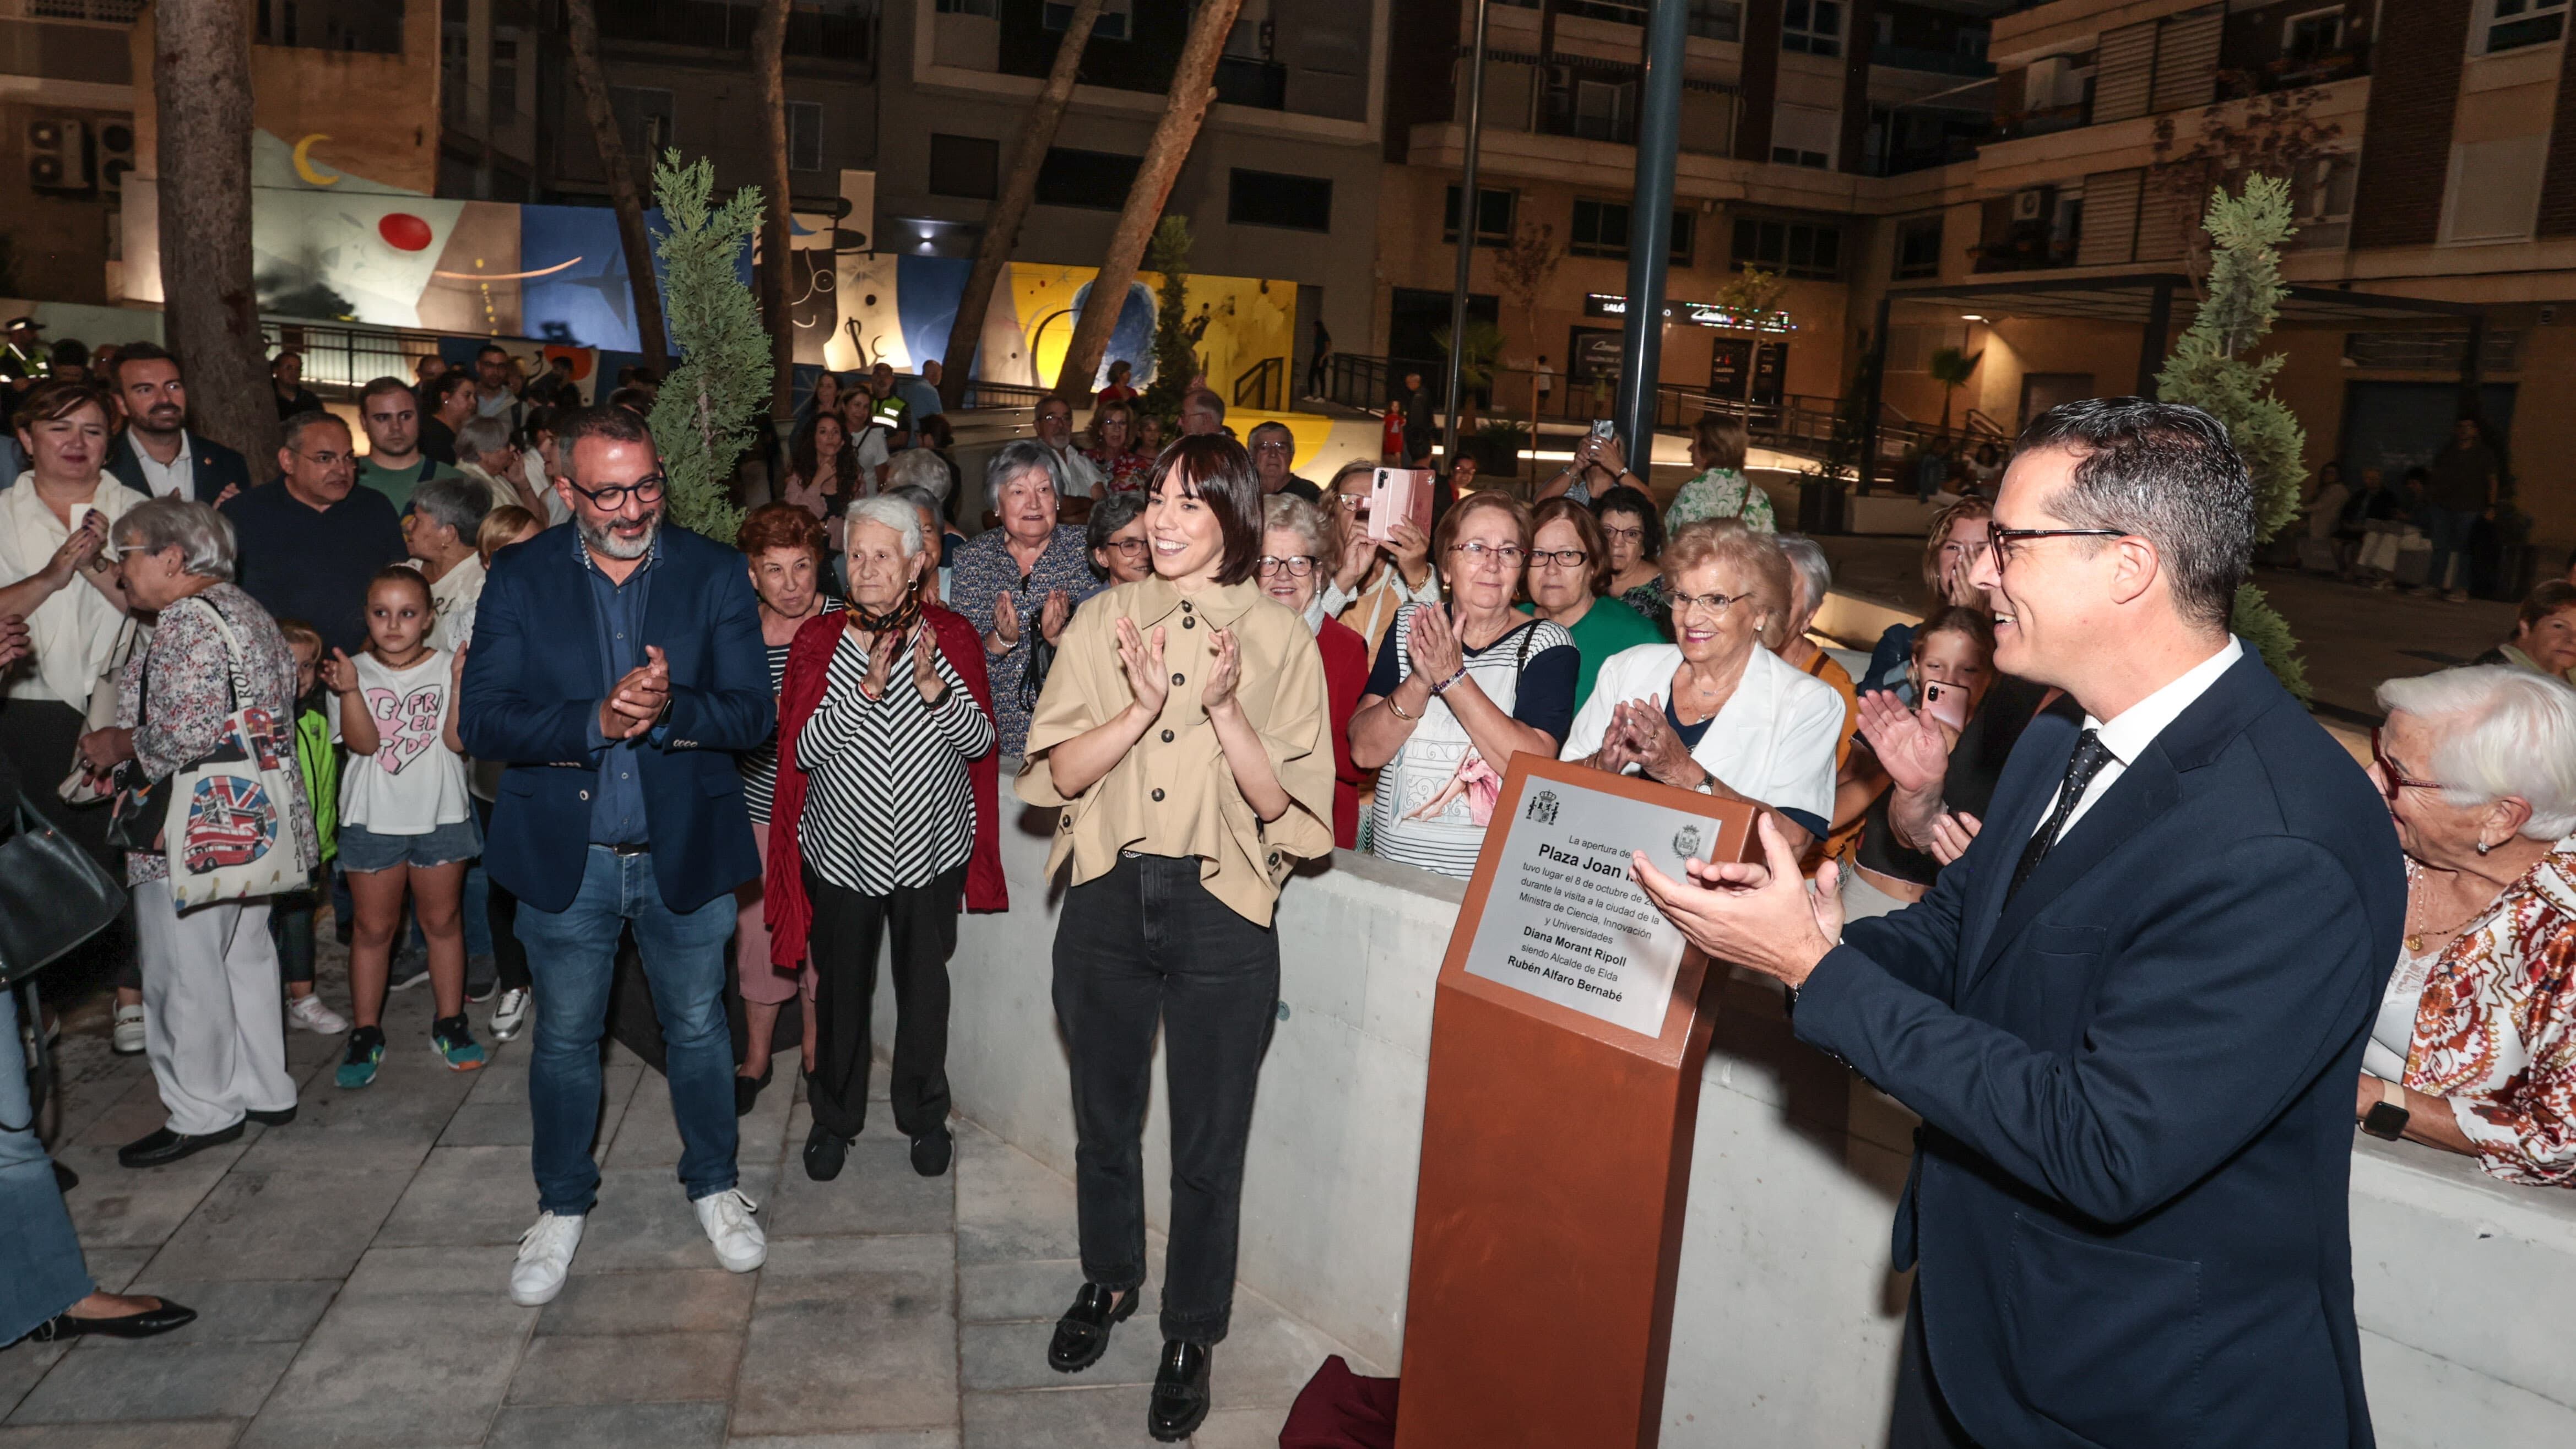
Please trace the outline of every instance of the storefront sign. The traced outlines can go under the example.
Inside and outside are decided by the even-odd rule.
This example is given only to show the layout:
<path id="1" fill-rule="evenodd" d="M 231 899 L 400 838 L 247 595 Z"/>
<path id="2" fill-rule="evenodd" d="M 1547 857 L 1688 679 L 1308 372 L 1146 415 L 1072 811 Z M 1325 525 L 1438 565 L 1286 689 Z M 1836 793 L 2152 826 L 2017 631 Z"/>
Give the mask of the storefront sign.
<path id="1" fill-rule="evenodd" d="M 1718 304 L 1669 300 L 1664 309 L 1665 318 L 1705 327 L 1783 333 L 1796 330 L 1786 312 L 1773 313 L 1756 321 L 1747 321 Z M 1584 314 L 1592 317 L 1625 318 L 1629 302 L 1623 295 L 1586 294 Z"/>

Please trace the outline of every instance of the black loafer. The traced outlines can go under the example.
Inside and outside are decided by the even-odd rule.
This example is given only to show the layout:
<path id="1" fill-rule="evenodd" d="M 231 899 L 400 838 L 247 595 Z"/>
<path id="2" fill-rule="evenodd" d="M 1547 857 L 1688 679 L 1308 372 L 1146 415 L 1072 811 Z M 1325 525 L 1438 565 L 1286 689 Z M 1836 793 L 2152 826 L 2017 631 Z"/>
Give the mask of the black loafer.
<path id="1" fill-rule="evenodd" d="M 1113 1326 L 1134 1314 L 1141 1292 L 1132 1288 L 1113 1304 L 1113 1290 L 1086 1280 L 1065 1314 L 1059 1319 L 1047 1351 L 1048 1364 L 1058 1372 L 1075 1373 L 1094 1365 L 1105 1353 Z"/>
<path id="2" fill-rule="evenodd" d="M 761 1092 L 771 1082 L 772 1074 L 764 1072 L 760 1077 L 748 1077 L 737 1074 L 734 1080 L 736 1114 L 738 1118 L 747 1115 L 754 1107 Z"/>
<path id="3" fill-rule="evenodd" d="M 1158 1442 L 1176 1442 L 1188 1438 L 1206 1419 L 1210 1406 L 1209 1379 L 1213 1354 L 1208 1346 L 1167 1339 L 1149 1401 L 1148 1432 Z"/>
<path id="4" fill-rule="evenodd" d="M 850 1141 L 817 1124 L 811 1128 L 802 1152 L 804 1167 L 810 1179 L 819 1182 L 828 1182 L 837 1177 L 843 1168 Z"/>
<path id="5" fill-rule="evenodd" d="M 911 1140 L 910 1159 L 916 1174 L 928 1178 L 936 1178 L 948 1172 L 953 1156 L 953 1135 L 944 1124 Z"/>
<path id="6" fill-rule="evenodd" d="M 176 1162 L 203 1150 L 233 1142 L 243 1135 L 243 1125 L 237 1123 L 213 1133 L 197 1135 L 183 1135 L 164 1127 L 120 1148 L 117 1155 L 121 1166 L 136 1169 L 152 1167 Z"/>
<path id="7" fill-rule="evenodd" d="M 298 1109 L 294 1104 L 286 1108 L 273 1111 L 245 1110 L 245 1116 L 248 1121 L 268 1126 L 282 1126 L 292 1123 L 296 1118 Z"/>
<path id="8" fill-rule="evenodd" d="M 156 1307 L 135 1313 L 111 1318 L 76 1318 L 67 1313 L 54 1316 L 31 1331 L 24 1341 L 49 1342 L 85 1336 L 101 1336 L 128 1339 L 147 1338 L 185 1326 L 198 1316 L 194 1310 L 162 1299 L 155 1299 Z"/>

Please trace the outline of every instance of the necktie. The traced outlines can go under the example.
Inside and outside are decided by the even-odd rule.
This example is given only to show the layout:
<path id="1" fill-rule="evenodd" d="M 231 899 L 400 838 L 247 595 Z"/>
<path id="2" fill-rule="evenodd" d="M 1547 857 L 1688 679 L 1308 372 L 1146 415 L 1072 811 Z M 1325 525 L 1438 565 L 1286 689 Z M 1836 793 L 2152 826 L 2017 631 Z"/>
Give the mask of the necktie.
<path id="1" fill-rule="evenodd" d="M 2084 729 L 2071 756 L 2054 808 L 2027 843 L 2009 885 L 2006 898 L 2007 905 L 2053 847 L 2093 779 L 2113 757 L 2110 750 L 2101 743 L 2097 729 Z"/>

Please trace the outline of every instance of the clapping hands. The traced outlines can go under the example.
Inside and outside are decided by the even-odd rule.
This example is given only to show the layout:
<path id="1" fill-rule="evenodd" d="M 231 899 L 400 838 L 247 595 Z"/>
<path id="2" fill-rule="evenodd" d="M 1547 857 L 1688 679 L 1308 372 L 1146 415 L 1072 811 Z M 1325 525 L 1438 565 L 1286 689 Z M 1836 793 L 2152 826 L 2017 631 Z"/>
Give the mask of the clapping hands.
<path id="1" fill-rule="evenodd" d="M 1948 756 L 1958 732 L 1922 711 L 1906 707 L 1892 692 L 1874 691 L 1860 697 L 1858 711 L 1860 730 L 1897 788 L 1917 793 L 1935 788 L 1945 779 Z"/>
<path id="2" fill-rule="evenodd" d="M 646 645 L 647 662 L 623 676 L 601 704 L 599 722 L 603 736 L 612 742 L 631 739 L 649 732 L 659 721 L 670 703 L 670 685 L 667 659 L 659 646 Z"/>
<path id="3" fill-rule="evenodd" d="M 1697 786 L 1708 773 L 1693 757 L 1668 720 L 1660 695 L 1651 694 L 1643 701 L 1625 701 L 1617 704 L 1596 759 L 1601 768 L 1623 774 L 1632 763 L 1658 782 L 1687 788 Z"/>

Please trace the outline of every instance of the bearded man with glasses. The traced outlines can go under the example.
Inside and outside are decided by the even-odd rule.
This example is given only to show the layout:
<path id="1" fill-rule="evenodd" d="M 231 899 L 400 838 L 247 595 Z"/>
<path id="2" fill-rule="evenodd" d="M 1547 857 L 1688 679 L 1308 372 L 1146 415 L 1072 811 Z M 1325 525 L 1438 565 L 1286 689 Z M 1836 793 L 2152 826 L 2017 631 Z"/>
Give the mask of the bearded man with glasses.
<path id="1" fill-rule="evenodd" d="M 601 1092 L 600 1045 L 619 936 L 632 926 L 666 1047 L 668 1084 L 683 1149 L 677 1173 L 723 1268 L 747 1273 L 766 1261 L 756 1204 L 738 1190 L 733 1056 L 724 1006 L 724 948 L 735 927 L 735 889 L 761 873 L 734 755 L 761 746 L 776 720 L 756 597 L 735 550 L 666 524 L 663 465 L 643 420 L 615 407 L 570 412 L 555 425 L 571 522 L 494 557 L 463 679 L 459 733 L 474 758 L 505 764 L 484 861 L 493 880 L 515 894 L 534 981 L 536 1026 L 529 1084 L 540 1217 L 523 1237 L 509 1291 L 520 1305 L 544 1304 L 560 1293 L 601 1178 L 591 1154 Z"/>
<path id="2" fill-rule="evenodd" d="M 1923 1121 L 1894 1233 L 1894 1267 L 1919 1267 L 1895 1375 L 1892 1445 L 2016 1444 L 2369 1446 L 2373 1441 L 2353 1299 L 2348 1210 L 2354 1088 L 2406 918 L 2405 882 L 2388 801 L 2229 627 L 2253 546 L 2253 485 L 2222 424 L 2195 408 L 2121 397 L 2064 404 L 2032 421 L 2004 477 L 1973 581 L 1992 601 L 1998 670 L 2065 691 L 2080 715 L 2043 714 L 2023 732 L 1978 834 L 1919 903 L 1846 925 L 1828 864 L 1811 889 L 1779 831 L 1762 822 L 1767 864 L 1691 864 L 1678 882 L 1634 858 L 1643 888 L 1696 945 L 1791 987 L 1793 1030 L 1911 1108 Z"/>

